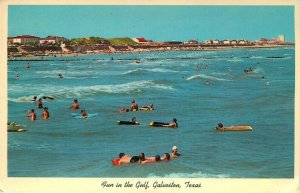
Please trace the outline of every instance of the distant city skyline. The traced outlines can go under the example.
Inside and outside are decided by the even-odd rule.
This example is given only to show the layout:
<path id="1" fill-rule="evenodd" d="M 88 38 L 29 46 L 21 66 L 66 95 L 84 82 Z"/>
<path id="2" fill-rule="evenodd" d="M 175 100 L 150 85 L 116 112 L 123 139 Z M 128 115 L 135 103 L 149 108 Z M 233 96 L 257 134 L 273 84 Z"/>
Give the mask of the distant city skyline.
<path id="1" fill-rule="evenodd" d="M 257 40 L 261 38 L 278 38 L 278 35 L 285 35 L 286 42 L 295 42 L 294 23 L 294 6 L 120 6 L 76 6 L 66 5 L 50 6 L 10 5 L 8 9 L 8 36 L 29 35 L 44 37 L 51 35 L 63 36 L 69 39 L 94 36 L 106 38 L 123 37 L 143 37 L 149 40 L 158 41 L 186 41 L 192 39 L 200 41 L 204 41 L 208 39 L 238 39 Z"/>

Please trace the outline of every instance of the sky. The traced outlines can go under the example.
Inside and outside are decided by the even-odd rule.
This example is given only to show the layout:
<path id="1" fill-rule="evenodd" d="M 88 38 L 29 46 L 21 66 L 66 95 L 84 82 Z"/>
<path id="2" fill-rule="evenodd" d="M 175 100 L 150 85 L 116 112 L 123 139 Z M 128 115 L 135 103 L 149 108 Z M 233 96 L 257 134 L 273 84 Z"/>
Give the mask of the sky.
<path id="1" fill-rule="evenodd" d="M 192 39 L 200 41 L 204 41 L 208 39 L 238 39 L 257 40 L 263 37 L 268 39 L 275 38 L 282 34 L 286 36 L 286 41 L 295 42 L 294 23 L 294 6 L 185 6 L 164 6 L 160 5 L 152 6 L 133 6 L 129 5 L 125 6 L 117 5 L 113 6 L 95 5 L 92 6 L 88 5 L 59 5 L 55 6 L 43 5 L 9 5 L 8 12 L 8 36 L 11 37 L 19 35 L 32 35 L 40 37 L 45 37 L 49 35 L 55 35 L 64 37 L 69 39 L 81 37 L 87 37 L 94 36 L 106 38 L 123 37 L 143 37 L 146 39 L 156 41 L 186 41 Z"/>

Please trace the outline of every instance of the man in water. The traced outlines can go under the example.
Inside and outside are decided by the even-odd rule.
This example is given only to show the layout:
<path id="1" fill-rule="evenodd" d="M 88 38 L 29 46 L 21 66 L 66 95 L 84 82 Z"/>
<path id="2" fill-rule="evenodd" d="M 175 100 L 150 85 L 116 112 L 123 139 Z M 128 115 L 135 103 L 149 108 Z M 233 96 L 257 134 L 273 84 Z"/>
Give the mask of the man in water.
<path id="1" fill-rule="evenodd" d="M 177 146 L 173 146 L 172 149 L 171 158 L 176 158 L 180 156 L 182 155 L 179 153 L 178 154 L 178 150 Z"/>
<path id="2" fill-rule="evenodd" d="M 177 119 L 175 118 L 172 119 L 174 120 L 170 123 L 168 123 L 170 124 L 165 126 L 168 127 L 177 128 L 178 126 Z"/>
<path id="3" fill-rule="evenodd" d="M 88 115 L 85 110 L 81 110 L 81 114 L 83 119 L 85 119 L 89 116 Z"/>
<path id="4" fill-rule="evenodd" d="M 136 118 L 137 117 L 133 117 L 131 120 L 132 123 L 136 124 L 137 123 Z"/>
<path id="5" fill-rule="evenodd" d="M 120 108 L 119 112 L 122 113 L 129 112 L 129 109 L 128 109 L 124 107 Z"/>
<path id="6" fill-rule="evenodd" d="M 159 155 L 157 155 L 154 157 L 148 157 L 146 158 L 144 154 L 145 153 L 140 153 L 139 156 L 139 163 L 141 164 L 152 163 L 161 161 L 161 159 Z"/>
<path id="7" fill-rule="evenodd" d="M 119 160 L 118 165 L 122 165 L 132 163 L 138 162 L 139 161 L 139 157 L 137 156 L 132 156 L 132 157 L 123 153 L 120 153 L 119 156 L 120 159 Z"/>
<path id="8" fill-rule="evenodd" d="M 170 154 L 168 153 L 164 153 L 164 155 L 162 159 L 160 160 L 163 161 L 169 161 L 170 159 Z"/>
<path id="9" fill-rule="evenodd" d="M 75 99 L 70 108 L 71 109 L 75 110 L 80 108 L 79 107 L 78 101 L 79 100 Z"/>
<path id="10" fill-rule="evenodd" d="M 50 117 L 48 110 L 48 108 L 46 107 L 44 107 L 44 110 L 41 116 L 42 118 L 42 119 L 46 120 L 49 119 L 49 115 Z"/>
<path id="11" fill-rule="evenodd" d="M 154 110 L 154 106 L 155 105 L 151 104 L 148 106 L 142 106 L 142 108 L 150 110 Z"/>
<path id="12" fill-rule="evenodd" d="M 224 127 L 222 123 L 218 123 L 218 125 L 216 127 L 217 131 L 218 130 L 224 131 L 224 128 L 222 127 Z"/>
<path id="13" fill-rule="evenodd" d="M 31 109 L 28 113 L 28 115 L 27 116 L 31 118 L 29 119 L 33 120 L 31 121 L 36 120 L 36 115 L 34 111 L 34 109 Z"/>
<path id="14" fill-rule="evenodd" d="M 130 111 L 138 111 L 138 105 L 135 101 L 134 99 L 131 103 L 131 107 Z"/>

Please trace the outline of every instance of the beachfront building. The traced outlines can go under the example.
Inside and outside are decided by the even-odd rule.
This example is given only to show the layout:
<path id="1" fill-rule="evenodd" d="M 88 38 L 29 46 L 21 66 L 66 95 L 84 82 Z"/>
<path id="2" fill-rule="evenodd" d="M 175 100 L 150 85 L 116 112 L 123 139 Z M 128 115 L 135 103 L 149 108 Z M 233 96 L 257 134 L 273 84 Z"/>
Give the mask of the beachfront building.
<path id="1" fill-rule="evenodd" d="M 26 45 L 27 44 L 35 44 L 39 43 L 39 39 L 41 38 L 35 36 L 29 35 L 21 35 L 23 36 L 9 37 L 8 38 L 8 42 L 14 44 Z"/>
<path id="2" fill-rule="evenodd" d="M 217 39 L 215 41 L 214 39 L 212 43 L 215 45 L 221 44 L 221 41 Z"/>
<path id="3" fill-rule="evenodd" d="M 238 43 L 240 45 L 244 45 L 248 43 L 243 39 L 239 40 Z"/>
<path id="4" fill-rule="evenodd" d="M 260 44 L 267 44 L 268 43 L 268 39 L 264 38 L 262 38 L 257 42 Z"/>
<path id="5" fill-rule="evenodd" d="M 40 38 L 39 43 L 42 44 L 60 44 L 65 41 L 66 41 L 66 38 L 57 36 L 49 36 L 45 38 Z"/>
<path id="6" fill-rule="evenodd" d="M 213 41 L 211 40 L 205 40 L 205 42 L 203 42 L 207 45 L 209 45 L 213 44 Z"/>
<path id="7" fill-rule="evenodd" d="M 189 40 L 185 42 L 184 43 L 184 44 L 193 45 L 199 44 L 200 43 L 196 40 Z"/>
<path id="8" fill-rule="evenodd" d="M 146 38 L 132 38 L 132 40 L 138 43 L 145 44 L 145 43 L 149 43 L 151 41 L 144 39 Z"/>
<path id="9" fill-rule="evenodd" d="M 223 39 L 223 44 L 226 45 L 230 45 L 230 40 L 225 39 L 224 41 Z"/>
<path id="10" fill-rule="evenodd" d="M 238 41 L 236 40 L 231 40 L 230 43 L 232 45 L 237 45 L 238 43 Z"/>
<path id="11" fill-rule="evenodd" d="M 268 44 L 278 44 L 279 42 L 279 40 L 274 38 L 272 39 L 267 41 Z"/>
<path id="12" fill-rule="evenodd" d="M 285 35 L 280 35 L 278 36 L 278 40 L 280 43 L 284 43 L 285 41 Z"/>

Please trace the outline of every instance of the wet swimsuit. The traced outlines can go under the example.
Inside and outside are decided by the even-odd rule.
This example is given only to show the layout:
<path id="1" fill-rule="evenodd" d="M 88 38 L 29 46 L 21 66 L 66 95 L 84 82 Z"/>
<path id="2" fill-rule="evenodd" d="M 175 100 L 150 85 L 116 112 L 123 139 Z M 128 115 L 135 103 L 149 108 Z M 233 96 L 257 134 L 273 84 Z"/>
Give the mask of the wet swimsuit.
<path id="1" fill-rule="evenodd" d="M 130 161 L 130 163 L 138 162 L 139 161 L 139 157 L 137 156 L 133 156 Z"/>

